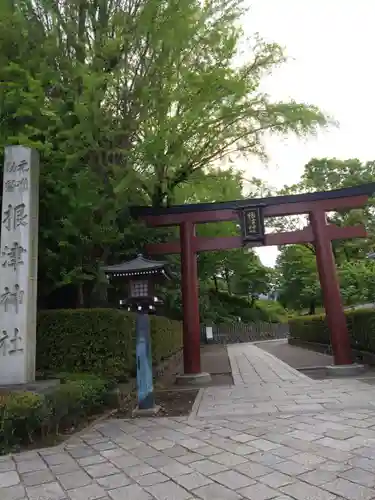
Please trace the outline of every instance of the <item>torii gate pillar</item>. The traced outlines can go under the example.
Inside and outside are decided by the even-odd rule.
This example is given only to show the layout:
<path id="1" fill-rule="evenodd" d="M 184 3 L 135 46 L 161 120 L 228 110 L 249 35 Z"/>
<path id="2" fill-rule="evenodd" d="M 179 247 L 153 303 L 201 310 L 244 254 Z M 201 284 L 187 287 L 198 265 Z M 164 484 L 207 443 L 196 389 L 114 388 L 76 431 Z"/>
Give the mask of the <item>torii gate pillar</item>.
<path id="1" fill-rule="evenodd" d="M 352 363 L 352 358 L 349 334 L 345 315 L 342 303 L 339 283 L 336 270 L 336 266 L 332 249 L 332 242 L 326 235 L 327 224 L 325 211 L 316 208 L 309 216 L 314 236 L 314 241 L 316 253 L 317 267 L 322 291 L 328 326 L 331 333 L 331 342 L 335 365 L 347 365 Z"/>
<path id="2" fill-rule="evenodd" d="M 197 374 L 201 373 L 200 346 L 200 327 L 199 304 L 197 261 L 197 255 L 193 247 L 193 243 L 195 236 L 195 225 L 191 222 L 187 221 L 180 224 L 181 260 L 182 288 L 183 316 L 183 340 L 184 348 L 183 352 L 184 366 L 184 373 L 187 375 Z"/>

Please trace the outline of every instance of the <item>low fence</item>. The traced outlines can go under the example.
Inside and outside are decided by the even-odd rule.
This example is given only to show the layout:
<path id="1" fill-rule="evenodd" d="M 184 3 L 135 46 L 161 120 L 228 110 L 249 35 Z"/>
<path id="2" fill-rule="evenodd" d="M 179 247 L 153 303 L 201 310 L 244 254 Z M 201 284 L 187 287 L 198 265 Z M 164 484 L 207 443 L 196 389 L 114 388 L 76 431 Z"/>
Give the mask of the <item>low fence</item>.
<path id="1" fill-rule="evenodd" d="M 289 325 L 286 323 L 277 323 L 259 322 L 246 324 L 241 322 L 237 323 L 222 325 L 201 325 L 201 341 L 204 343 L 220 343 L 225 344 L 251 342 L 266 340 L 287 339 L 289 335 Z"/>

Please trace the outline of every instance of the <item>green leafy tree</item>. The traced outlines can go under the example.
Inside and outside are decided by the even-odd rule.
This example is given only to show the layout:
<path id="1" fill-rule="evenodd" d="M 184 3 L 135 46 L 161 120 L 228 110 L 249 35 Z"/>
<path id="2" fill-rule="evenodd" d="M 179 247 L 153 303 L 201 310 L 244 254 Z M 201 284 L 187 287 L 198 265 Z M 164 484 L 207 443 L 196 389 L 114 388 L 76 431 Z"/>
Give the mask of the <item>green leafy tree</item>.
<path id="1" fill-rule="evenodd" d="M 321 297 L 319 281 L 317 272 L 315 256 L 309 249 L 302 245 L 283 246 L 277 259 L 276 270 L 279 275 L 278 285 L 279 299 L 286 307 L 298 310 L 302 310 L 307 309 L 310 314 L 315 314 L 316 307 L 321 304 Z"/>
<path id="2" fill-rule="evenodd" d="M 294 102 L 274 102 L 260 91 L 261 78 L 286 60 L 278 45 L 253 38 L 246 47 L 248 56 L 242 66 L 234 63 L 242 33 L 238 27 L 244 8 L 243 0 L 208 0 L 203 3 L 196 0 L 66 0 L 59 2 L 44 0 L 14 0 L 2 2 L 0 9 L 0 144 L 22 144 L 40 149 L 43 167 L 41 177 L 39 290 L 41 305 L 53 294 L 70 287 L 74 289 L 76 305 L 90 304 L 91 292 L 102 285 L 101 264 L 129 256 L 151 239 L 162 238 L 130 220 L 128 207 L 133 204 L 168 205 L 180 197 L 178 189 L 200 172 L 232 155 L 263 155 L 263 136 L 265 132 L 307 134 L 326 124 L 328 120 L 316 107 Z M 211 266 L 210 276 L 216 276 L 216 269 L 224 267 L 220 264 Z M 227 235 L 236 230 L 235 225 L 227 225 Z"/>

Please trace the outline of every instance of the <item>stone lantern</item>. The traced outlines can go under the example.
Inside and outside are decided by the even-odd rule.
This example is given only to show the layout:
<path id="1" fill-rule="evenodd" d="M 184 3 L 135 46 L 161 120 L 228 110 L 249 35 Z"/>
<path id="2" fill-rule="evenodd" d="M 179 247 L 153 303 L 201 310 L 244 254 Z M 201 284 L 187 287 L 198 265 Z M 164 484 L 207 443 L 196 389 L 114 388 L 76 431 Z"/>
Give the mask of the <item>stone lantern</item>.
<path id="1" fill-rule="evenodd" d="M 135 415 L 151 415 L 157 413 L 159 409 L 155 404 L 153 386 L 152 358 L 149 314 L 156 312 L 156 307 L 163 302 L 155 295 L 155 285 L 171 277 L 165 262 L 150 260 L 138 255 L 135 259 L 115 265 L 103 267 L 106 278 L 127 291 L 127 297 L 120 300 L 120 306 L 136 313 L 136 354 L 138 407 L 134 410 Z"/>

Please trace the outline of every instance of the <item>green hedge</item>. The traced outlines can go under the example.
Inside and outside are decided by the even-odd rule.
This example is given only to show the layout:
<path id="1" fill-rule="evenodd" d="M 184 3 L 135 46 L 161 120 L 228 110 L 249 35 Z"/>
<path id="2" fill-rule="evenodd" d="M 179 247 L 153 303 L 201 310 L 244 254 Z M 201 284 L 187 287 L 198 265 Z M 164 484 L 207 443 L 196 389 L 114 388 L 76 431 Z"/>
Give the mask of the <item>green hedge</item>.
<path id="1" fill-rule="evenodd" d="M 371 352 L 375 352 L 375 310 L 369 309 L 357 309 L 359 310 L 347 311 L 345 314 L 351 341 L 351 346 L 355 349 Z M 290 337 L 302 341 L 330 345 L 330 335 L 325 315 L 319 315 L 315 316 L 307 316 L 295 318 L 289 321 L 290 331 Z"/>
<path id="2" fill-rule="evenodd" d="M 59 310 L 41 311 L 38 315 L 37 338 L 37 371 L 42 373 L 51 372 L 89 372 L 123 380 L 134 374 L 135 364 L 135 315 L 115 309 L 79 309 L 75 310 Z M 182 328 L 180 323 L 163 317 L 151 316 L 151 325 L 153 361 L 156 365 L 179 350 L 182 345 Z"/>
<path id="3" fill-rule="evenodd" d="M 80 378 L 67 376 L 62 384 L 56 387 L 51 393 L 44 395 L 31 392 L 14 392 L 2 397 L 0 404 L 0 452 L 5 452 L 16 449 L 47 437 L 74 428 L 105 407 L 110 395 L 111 385 L 103 379 L 92 375 L 88 377 L 84 375 Z"/>

